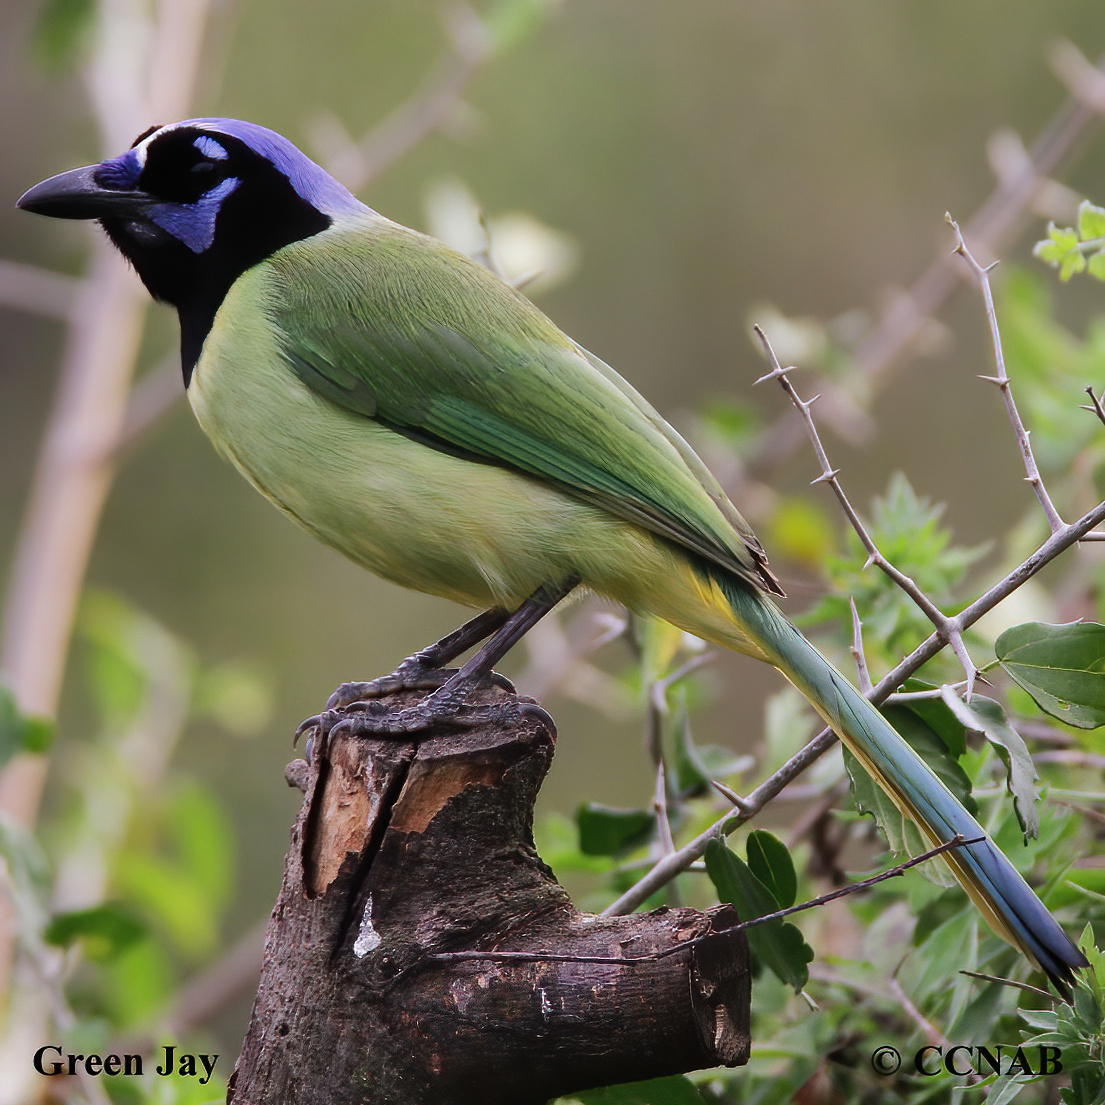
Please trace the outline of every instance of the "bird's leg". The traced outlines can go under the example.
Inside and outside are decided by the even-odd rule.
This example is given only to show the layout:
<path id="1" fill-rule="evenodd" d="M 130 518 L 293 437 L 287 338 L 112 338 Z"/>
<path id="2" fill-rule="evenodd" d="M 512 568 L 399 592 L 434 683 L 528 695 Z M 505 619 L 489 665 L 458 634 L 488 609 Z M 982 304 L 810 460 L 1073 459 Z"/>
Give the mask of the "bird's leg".
<path id="1" fill-rule="evenodd" d="M 506 709 L 541 710 L 530 700 L 516 697 L 498 704 L 472 706 L 467 695 L 471 688 L 497 676 L 492 668 L 533 626 L 579 583 L 574 575 L 560 584 L 544 584 L 508 616 L 499 611 L 489 611 L 412 659 L 430 652 L 430 659 L 442 662 L 459 654 L 477 631 L 499 621 L 499 627 L 474 656 L 433 690 L 422 702 L 407 708 L 389 711 L 383 704 L 370 698 L 346 704 L 338 709 L 330 708 L 316 719 L 311 719 L 321 731 L 332 732 L 340 727 L 342 731 L 364 736 L 407 735 L 419 733 L 443 723 L 459 728 L 473 728 Z"/>
<path id="2" fill-rule="evenodd" d="M 510 617 L 510 612 L 500 606 L 486 610 L 439 640 L 404 659 L 394 672 L 368 682 L 347 682 L 338 687 L 327 702 L 327 710 L 340 709 L 365 700 L 383 697 L 402 690 L 437 689 L 454 673 L 443 666 L 499 629 Z M 507 691 L 513 691 L 513 685 L 504 677 L 495 675 Z M 316 719 L 309 719 L 303 725 L 308 727 Z"/>

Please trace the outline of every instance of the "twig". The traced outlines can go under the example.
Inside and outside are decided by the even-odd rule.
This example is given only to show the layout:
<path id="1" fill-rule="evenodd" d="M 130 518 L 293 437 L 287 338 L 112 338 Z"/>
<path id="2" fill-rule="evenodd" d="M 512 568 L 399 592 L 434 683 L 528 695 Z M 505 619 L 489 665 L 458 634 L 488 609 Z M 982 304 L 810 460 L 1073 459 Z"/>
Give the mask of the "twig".
<path id="1" fill-rule="evenodd" d="M 138 350 L 147 297 L 120 257 L 102 236 L 96 237 L 86 279 L 79 283 L 71 313 L 59 387 L 42 444 L 24 520 L 19 533 L 4 606 L 0 666 L 22 712 L 53 717 L 56 709 L 76 604 L 96 529 L 115 472 L 112 464 Z M 105 147 L 112 154 L 136 132 L 135 117 L 179 118 L 186 114 L 200 58 L 209 0 L 167 0 L 159 5 L 150 52 L 142 53 L 123 43 L 109 17 L 101 19 L 101 43 L 90 70 L 89 82 Z M 45 756 L 23 756 L 10 763 L 0 777 L 0 808 L 24 825 L 34 824 L 49 762 Z M 0 992 L 5 992 L 12 951 L 9 927 L 0 916 Z"/>
<path id="2" fill-rule="evenodd" d="M 663 736 L 664 720 L 668 714 L 667 692 L 670 687 L 699 668 L 713 661 L 715 655 L 707 651 L 694 656 L 664 677 L 652 681 L 648 692 L 645 743 L 654 764 L 661 764 L 663 756 Z"/>
<path id="3" fill-rule="evenodd" d="M 1011 384 L 1006 368 L 1002 344 L 989 277 L 989 273 L 996 263 L 986 266 L 981 265 L 968 248 L 959 226 L 949 213 L 944 216 L 953 230 L 956 242 L 953 252 L 963 258 L 978 282 L 984 302 L 996 367 L 996 376 L 981 375 L 980 379 L 993 384 L 1000 389 L 1007 415 L 1012 426 L 1020 449 L 1027 481 L 1031 484 L 1053 534 L 1065 525 L 1050 497 L 1038 468 L 1030 442 L 1030 436 L 1021 419 L 1013 396 Z"/>
<path id="4" fill-rule="evenodd" d="M 252 927 L 221 955 L 217 961 L 192 979 L 177 992 L 173 1005 L 164 1022 L 164 1031 L 171 1036 L 179 1036 L 208 1021 L 242 994 L 255 989 L 261 968 L 267 921 Z"/>
<path id="5" fill-rule="evenodd" d="M 783 368 L 763 330 L 756 324 L 754 330 L 772 367 L 770 372 L 756 380 L 757 384 L 770 380 L 778 381 L 802 416 L 812 445 L 821 467 L 821 473 L 811 483 L 828 482 L 845 514 L 868 554 L 868 559 L 864 567 L 875 564 L 912 600 L 950 644 L 963 667 L 967 677 L 966 697 L 969 701 L 978 672 L 970 657 L 961 633 L 952 619 L 943 614 L 914 581 L 899 570 L 883 555 L 845 493 L 838 477 L 839 469 L 832 469 L 810 410 L 819 396 L 804 402 L 788 376 L 792 368 Z"/>
<path id="6" fill-rule="evenodd" d="M 630 912 L 703 855 L 707 844 L 719 835 L 728 835 L 754 816 L 774 797 L 833 745 L 836 738 L 827 727 L 746 797 L 737 811 L 726 813 L 707 829 L 671 855 L 658 862 L 650 871 L 605 910 L 603 914 L 616 915 Z M 959 631 L 964 631 L 1068 548 L 1077 543 L 1085 533 L 1105 520 L 1104 501 L 1076 521 L 1050 537 L 1027 559 L 953 619 Z M 881 704 L 908 678 L 941 651 L 947 642 L 935 631 L 865 695 L 873 704 Z"/>
<path id="7" fill-rule="evenodd" d="M 1049 52 L 1053 71 L 1067 89 L 1074 100 L 1099 116 L 1105 116 L 1105 76 L 1099 68 L 1090 63 L 1078 48 L 1068 41 L 1058 41 Z"/>
<path id="8" fill-rule="evenodd" d="M 175 350 L 166 356 L 152 369 L 145 373 L 131 389 L 114 450 L 117 456 L 133 444 L 183 399 L 185 392 L 182 384 L 179 352 Z"/>
<path id="9" fill-rule="evenodd" d="M 668 708 L 666 698 L 667 690 L 673 685 L 699 669 L 712 663 L 717 659 L 717 653 L 710 651 L 705 651 L 695 655 L 666 676 L 653 682 L 650 690 L 649 697 L 655 708 L 661 712 L 666 713 Z"/>
<path id="10" fill-rule="evenodd" d="M 72 317 L 81 282 L 80 278 L 72 277 L 35 266 L 7 260 L 0 260 L 0 304 L 6 307 L 68 322 Z"/>
<path id="11" fill-rule="evenodd" d="M 924 1016 L 907 995 L 896 976 L 890 978 L 890 988 L 893 995 L 907 1015 L 924 1034 L 931 1044 L 943 1047 L 947 1047 L 949 1043 L 945 1035 Z"/>
<path id="12" fill-rule="evenodd" d="M 1092 405 L 1081 405 L 1081 408 L 1093 412 L 1101 422 L 1105 426 L 1105 409 L 1102 404 L 1102 400 L 1094 394 L 1094 390 L 1092 386 L 1087 386 L 1085 390 L 1089 397 Z M 1105 396 L 1105 391 L 1102 395 Z"/>
<path id="13" fill-rule="evenodd" d="M 983 255 L 995 255 L 1016 235 L 1036 196 L 1093 125 L 1099 122 L 1100 114 L 1084 95 L 1085 81 L 1076 95 L 1067 100 L 1050 120 L 1030 148 L 1021 172 L 1000 177 L 992 193 L 966 224 L 965 232 Z M 888 380 L 899 358 L 940 310 L 964 277 L 954 258 L 942 251 L 907 291 L 893 299 L 857 348 L 852 368 L 865 382 L 871 395 Z M 782 415 L 759 436 L 756 452 L 747 462 L 747 471 L 760 479 L 790 456 L 802 440 L 800 429 L 788 415 Z"/>
<path id="14" fill-rule="evenodd" d="M 457 4 L 446 9 L 445 27 L 450 41 L 450 49 L 426 77 L 416 91 L 397 109 L 357 142 L 350 140 L 333 120 L 328 120 L 330 145 L 337 145 L 340 137 L 345 148 L 327 159 L 327 169 L 352 191 L 357 192 L 431 134 L 445 126 L 456 114 L 461 105 L 463 92 L 495 51 L 494 39 L 475 13 L 466 5 Z"/>
<path id="15" fill-rule="evenodd" d="M 948 684 L 926 690 L 905 692 L 896 692 L 888 696 L 886 700 L 886 704 L 903 704 L 912 701 L 934 700 L 944 698 L 945 688 L 956 690 L 965 686 L 965 682 Z"/>
<path id="16" fill-rule="evenodd" d="M 744 922 L 737 928 L 745 928 L 784 918 L 793 914 L 823 905 L 856 892 L 867 889 L 891 878 L 902 876 L 906 871 L 919 864 L 953 849 L 969 844 L 981 843 L 986 838 L 980 837 L 968 839 L 961 834 L 957 834 L 952 839 L 877 875 L 857 883 L 853 883 L 806 902 L 783 909 Z"/>
<path id="17" fill-rule="evenodd" d="M 1037 997 L 1044 998 L 1053 1003 L 1055 1000 L 1054 996 L 1047 991 L 1027 983 L 1022 982 L 971 970 L 962 969 L 958 972 L 968 977 L 976 978 L 980 980 L 1020 989 Z"/>

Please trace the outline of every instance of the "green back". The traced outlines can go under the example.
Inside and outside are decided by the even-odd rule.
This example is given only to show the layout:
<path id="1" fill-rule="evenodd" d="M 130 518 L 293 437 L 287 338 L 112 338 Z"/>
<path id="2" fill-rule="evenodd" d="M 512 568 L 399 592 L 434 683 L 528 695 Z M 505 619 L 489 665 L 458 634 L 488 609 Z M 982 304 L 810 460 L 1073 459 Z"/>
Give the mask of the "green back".
<path id="1" fill-rule="evenodd" d="M 668 539 L 758 587 L 781 594 L 757 539 L 704 465 L 677 433 L 614 371 L 571 341 L 524 297 L 488 271 L 433 240 L 375 216 L 346 223 L 285 248 L 259 266 L 269 284 L 269 308 L 287 364 L 304 383 L 333 402 L 431 446 L 476 461 L 507 467 L 551 484 L 580 499 Z"/>

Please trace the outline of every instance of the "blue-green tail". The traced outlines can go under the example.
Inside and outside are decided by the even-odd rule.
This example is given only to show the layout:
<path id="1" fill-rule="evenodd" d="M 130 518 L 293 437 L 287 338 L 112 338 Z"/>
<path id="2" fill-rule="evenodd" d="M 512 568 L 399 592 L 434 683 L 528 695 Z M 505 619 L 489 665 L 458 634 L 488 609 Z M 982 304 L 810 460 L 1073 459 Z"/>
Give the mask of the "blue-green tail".
<path id="1" fill-rule="evenodd" d="M 876 709 L 802 635 L 768 599 L 736 580 L 717 580 L 729 600 L 737 619 L 770 659 L 807 698 L 885 792 L 935 846 L 961 835 L 968 840 L 983 837 L 981 841 L 950 850 L 944 855 L 957 878 L 996 932 L 1026 953 L 1046 973 L 1062 996 L 1069 998 L 1074 969 L 1089 964 L 1016 869 L 947 787 Z"/>

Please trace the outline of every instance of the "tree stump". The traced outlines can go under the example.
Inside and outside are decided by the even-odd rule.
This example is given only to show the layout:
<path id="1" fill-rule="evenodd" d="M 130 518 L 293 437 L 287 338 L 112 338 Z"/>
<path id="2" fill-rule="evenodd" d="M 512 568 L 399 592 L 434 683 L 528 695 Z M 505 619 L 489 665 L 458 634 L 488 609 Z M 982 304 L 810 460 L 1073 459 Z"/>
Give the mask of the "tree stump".
<path id="1" fill-rule="evenodd" d="M 575 1090 L 748 1061 L 750 985 L 747 945 L 731 906 L 713 910 L 665 909 L 623 918 L 580 914 L 535 851 L 532 835 L 533 806 L 553 753 L 555 735 L 544 712 L 523 706 L 474 731 L 440 731 L 415 740 L 335 738 L 289 767 L 289 778 L 307 791 L 286 860 L 282 889 L 269 924 L 261 984 L 227 1098 L 236 1105 L 465 1105 L 533 1105 Z M 489 687 L 483 701 L 504 701 L 507 692 Z M 697 937 L 706 938 L 656 958 L 657 953 Z"/>

